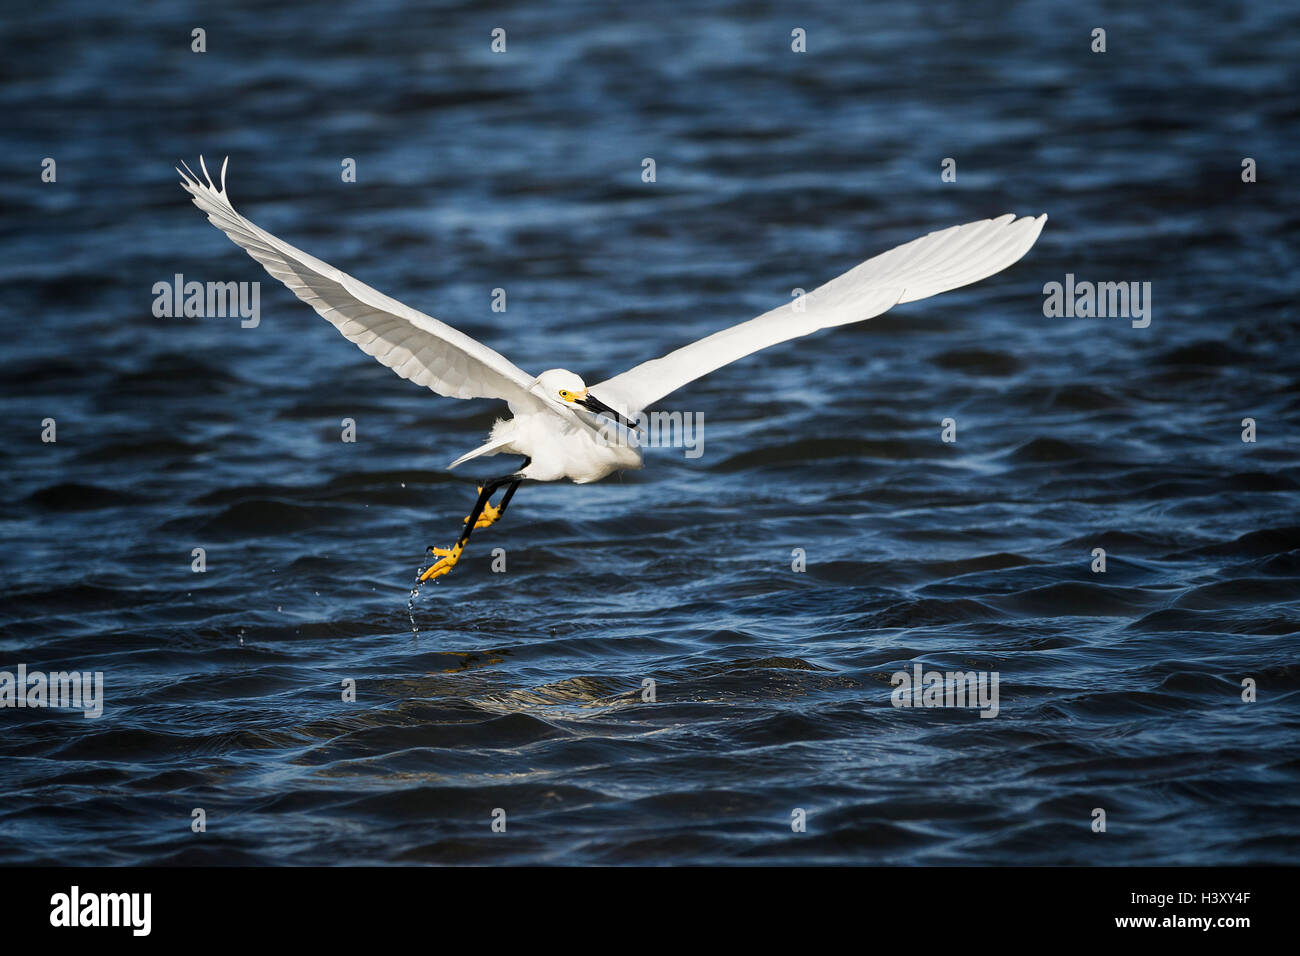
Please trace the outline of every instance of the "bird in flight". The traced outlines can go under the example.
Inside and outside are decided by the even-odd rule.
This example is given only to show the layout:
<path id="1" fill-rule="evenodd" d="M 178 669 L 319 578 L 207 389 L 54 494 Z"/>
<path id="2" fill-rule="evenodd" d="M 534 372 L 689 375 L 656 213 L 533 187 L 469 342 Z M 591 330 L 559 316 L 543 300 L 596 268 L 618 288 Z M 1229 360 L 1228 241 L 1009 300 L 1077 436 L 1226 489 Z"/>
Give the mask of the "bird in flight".
<path id="1" fill-rule="evenodd" d="M 695 379 L 764 348 L 826 328 L 864 321 L 899 305 L 971 284 L 1005 269 L 1023 257 L 1039 236 L 1047 216 L 1015 218 L 1013 213 L 935 231 L 873 257 L 800 298 L 589 387 L 578 374 L 559 368 L 531 376 L 500 354 L 454 328 L 384 294 L 261 229 L 233 209 L 225 189 L 226 159 L 216 186 L 200 156 L 201 180 L 185 163 L 180 183 L 211 222 L 362 350 L 403 377 L 446 397 L 504 399 L 513 417 L 496 423 L 487 442 L 450 463 L 449 469 L 475 457 L 505 454 L 524 456 L 523 468 L 485 482 L 454 546 L 428 549 L 437 560 L 421 573 L 422 582 L 445 575 L 457 564 L 473 531 L 499 521 L 522 480 L 595 482 L 616 471 L 642 467 L 639 443 L 620 433 L 619 426 L 635 430 L 638 417 L 651 405 Z M 490 499 L 502 486 L 506 489 L 497 506 Z"/>

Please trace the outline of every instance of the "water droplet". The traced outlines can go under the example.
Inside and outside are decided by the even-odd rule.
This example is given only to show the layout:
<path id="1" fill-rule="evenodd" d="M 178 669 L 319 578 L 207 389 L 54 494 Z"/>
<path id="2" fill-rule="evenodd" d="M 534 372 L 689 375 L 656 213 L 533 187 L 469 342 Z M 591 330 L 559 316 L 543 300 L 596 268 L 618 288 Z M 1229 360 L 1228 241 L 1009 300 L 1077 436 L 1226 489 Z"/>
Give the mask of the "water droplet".
<path id="1" fill-rule="evenodd" d="M 425 572 L 425 567 L 421 567 L 417 569 L 417 575 L 416 580 L 410 592 L 408 602 L 408 616 L 411 625 L 413 637 L 418 639 L 419 629 L 414 617 L 414 603 L 420 592 L 423 582 L 420 576 Z"/>

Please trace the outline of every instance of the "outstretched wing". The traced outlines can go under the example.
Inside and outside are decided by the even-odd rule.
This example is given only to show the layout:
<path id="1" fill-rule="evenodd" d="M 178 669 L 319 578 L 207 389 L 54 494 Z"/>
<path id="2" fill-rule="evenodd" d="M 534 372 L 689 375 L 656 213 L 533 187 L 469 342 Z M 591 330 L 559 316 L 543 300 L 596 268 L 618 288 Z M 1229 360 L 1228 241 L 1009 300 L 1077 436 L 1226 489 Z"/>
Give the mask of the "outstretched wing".
<path id="1" fill-rule="evenodd" d="M 225 187 L 226 162 L 221 169 L 221 188 L 215 187 L 200 157 L 204 183 L 185 165 L 181 184 L 207 218 L 358 347 L 401 376 L 446 397 L 505 399 L 515 413 L 545 405 L 528 390 L 534 379 L 498 353 L 448 325 L 392 299 L 347 274 L 273 236 L 236 212 L 228 200 Z"/>
<path id="2" fill-rule="evenodd" d="M 682 386 L 721 367 L 764 348 L 829 327 L 858 322 L 877 316 L 898 304 L 921 299 L 970 284 L 1001 271 L 1019 260 L 1034 245 L 1047 216 L 1020 218 L 1008 214 L 995 219 L 974 222 L 934 232 L 869 259 L 804 296 L 800 312 L 795 301 L 635 367 L 591 388 L 598 399 L 632 416 Z"/>

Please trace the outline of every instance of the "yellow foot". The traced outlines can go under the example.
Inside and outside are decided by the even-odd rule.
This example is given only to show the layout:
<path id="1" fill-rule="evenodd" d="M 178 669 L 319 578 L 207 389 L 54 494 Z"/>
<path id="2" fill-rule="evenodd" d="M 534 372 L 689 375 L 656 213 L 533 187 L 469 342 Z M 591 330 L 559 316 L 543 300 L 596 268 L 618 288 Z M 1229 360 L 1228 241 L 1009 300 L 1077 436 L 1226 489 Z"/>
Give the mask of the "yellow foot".
<path id="1" fill-rule="evenodd" d="M 455 567 L 463 550 L 464 545 L 459 544 L 450 549 L 446 549 L 433 547 L 428 550 L 441 559 L 432 565 L 420 576 L 420 580 L 424 581 L 439 577 L 448 573 Z"/>
<path id="2" fill-rule="evenodd" d="M 490 527 L 500 518 L 500 508 L 494 506 L 487 502 L 484 507 L 478 519 L 474 525 L 474 529 Z M 470 517 L 466 516 L 463 523 L 468 523 Z M 480 485 L 477 490 L 482 493 L 482 488 Z"/>

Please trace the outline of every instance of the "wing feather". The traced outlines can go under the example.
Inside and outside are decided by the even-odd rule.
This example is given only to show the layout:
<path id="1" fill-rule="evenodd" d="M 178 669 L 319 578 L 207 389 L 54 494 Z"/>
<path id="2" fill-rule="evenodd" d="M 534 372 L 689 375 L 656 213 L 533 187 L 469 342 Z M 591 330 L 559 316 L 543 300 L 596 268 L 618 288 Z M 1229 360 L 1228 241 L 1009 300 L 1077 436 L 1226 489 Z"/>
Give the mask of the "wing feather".
<path id="1" fill-rule="evenodd" d="M 507 400 L 514 412 L 548 406 L 529 391 L 534 378 L 490 348 L 441 321 L 409 307 L 266 232 L 235 211 L 225 190 L 226 163 L 222 164 L 220 189 L 214 184 L 201 157 L 202 180 L 183 163 L 181 184 L 212 223 L 363 351 L 405 378 L 444 396 L 458 398 L 491 398 Z"/>
<path id="2" fill-rule="evenodd" d="M 639 365 L 591 388 L 600 400 L 631 416 L 699 377 L 764 348 L 826 328 L 862 321 L 883 313 L 898 304 L 915 301 L 979 281 L 1014 264 L 1034 245 L 1047 216 L 1020 218 L 1008 214 L 994 219 L 977 221 L 934 232 L 873 257 L 802 297 L 803 312 L 790 303 Z"/>

